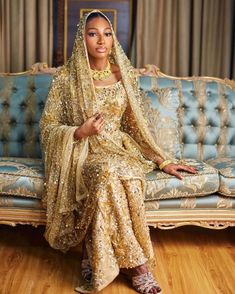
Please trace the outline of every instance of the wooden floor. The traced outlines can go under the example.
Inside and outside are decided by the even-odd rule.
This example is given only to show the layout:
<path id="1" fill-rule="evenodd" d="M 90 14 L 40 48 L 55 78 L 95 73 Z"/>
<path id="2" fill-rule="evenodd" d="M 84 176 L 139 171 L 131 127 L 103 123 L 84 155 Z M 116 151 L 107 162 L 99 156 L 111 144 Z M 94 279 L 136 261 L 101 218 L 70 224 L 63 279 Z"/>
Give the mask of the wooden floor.
<path id="1" fill-rule="evenodd" d="M 231 294 L 235 293 L 235 227 L 220 231 L 216 231 L 194 227 L 185 227 L 168 231 L 164 231 L 156 229 L 151 230 L 151 234 L 157 259 L 157 266 L 155 272 L 164 294 Z M 43 227 L 38 228 L 34 228 L 27 226 L 18 226 L 14 228 L 2 225 L 0 225 L 0 294 L 62 294 L 77 293 L 73 290 L 77 283 L 79 275 L 80 251 L 72 251 L 66 254 L 60 252 L 50 248 L 43 237 Z M 118 277 L 114 282 L 100 293 L 103 294 L 128 294 L 135 293 L 130 287 L 123 277 Z"/>

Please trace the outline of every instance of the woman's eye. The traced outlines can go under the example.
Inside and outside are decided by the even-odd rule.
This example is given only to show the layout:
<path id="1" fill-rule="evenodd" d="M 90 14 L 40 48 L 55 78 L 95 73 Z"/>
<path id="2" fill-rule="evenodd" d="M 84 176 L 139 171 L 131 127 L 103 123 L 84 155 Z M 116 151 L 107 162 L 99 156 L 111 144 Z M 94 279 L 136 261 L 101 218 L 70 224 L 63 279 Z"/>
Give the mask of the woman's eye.
<path id="1" fill-rule="evenodd" d="M 111 32 L 107 32 L 106 34 L 105 32 L 105 36 L 109 37 L 113 35 L 112 34 Z"/>
<path id="2" fill-rule="evenodd" d="M 94 36 L 97 34 L 94 32 L 89 32 L 88 35 L 89 36 L 93 37 Z"/>

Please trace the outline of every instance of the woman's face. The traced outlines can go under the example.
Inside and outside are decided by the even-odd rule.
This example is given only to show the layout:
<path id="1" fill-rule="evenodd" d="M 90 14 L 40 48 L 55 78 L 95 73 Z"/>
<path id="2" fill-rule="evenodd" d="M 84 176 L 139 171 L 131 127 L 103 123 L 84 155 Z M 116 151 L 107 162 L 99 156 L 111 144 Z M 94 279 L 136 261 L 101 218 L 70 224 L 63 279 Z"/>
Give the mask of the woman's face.
<path id="1" fill-rule="evenodd" d="M 87 48 L 88 54 L 91 57 L 99 59 L 103 59 L 108 57 L 109 53 L 111 50 L 113 42 L 112 32 L 109 24 L 107 20 L 106 20 L 102 17 L 97 17 L 92 19 L 86 23 L 85 36 L 85 40 Z"/>

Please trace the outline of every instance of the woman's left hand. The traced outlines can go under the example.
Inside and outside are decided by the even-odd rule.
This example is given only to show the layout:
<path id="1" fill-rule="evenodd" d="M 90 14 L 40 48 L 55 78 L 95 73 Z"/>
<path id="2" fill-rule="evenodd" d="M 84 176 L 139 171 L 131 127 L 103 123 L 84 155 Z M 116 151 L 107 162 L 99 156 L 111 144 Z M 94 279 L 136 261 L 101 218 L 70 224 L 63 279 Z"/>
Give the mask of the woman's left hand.
<path id="1" fill-rule="evenodd" d="M 183 176 L 177 171 L 185 171 L 190 173 L 195 174 L 197 173 L 197 169 L 191 166 L 184 165 L 171 163 L 167 165 L 162 170 L 166 173 L 174 176 L 181 180 L 183 179 Z"/>

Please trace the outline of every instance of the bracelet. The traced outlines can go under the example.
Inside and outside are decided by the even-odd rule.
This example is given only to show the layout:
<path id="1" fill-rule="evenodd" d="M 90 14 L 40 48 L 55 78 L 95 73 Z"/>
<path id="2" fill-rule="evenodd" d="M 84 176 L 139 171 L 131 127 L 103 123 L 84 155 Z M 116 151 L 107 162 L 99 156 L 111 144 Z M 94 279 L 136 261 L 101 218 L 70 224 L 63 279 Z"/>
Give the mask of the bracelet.
<path id="1" fill-rule="evenodd" d="M 172 161 L 170 160 L 166 160 L 164 161 L 159 165 L 159 169 L 162 170 L 163 170 L 166 165 L 167 167 L 167 165 L 172 163 Z"/>

